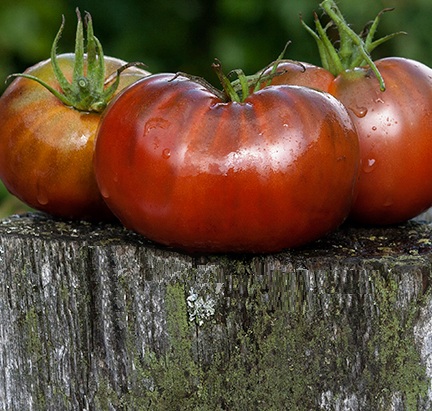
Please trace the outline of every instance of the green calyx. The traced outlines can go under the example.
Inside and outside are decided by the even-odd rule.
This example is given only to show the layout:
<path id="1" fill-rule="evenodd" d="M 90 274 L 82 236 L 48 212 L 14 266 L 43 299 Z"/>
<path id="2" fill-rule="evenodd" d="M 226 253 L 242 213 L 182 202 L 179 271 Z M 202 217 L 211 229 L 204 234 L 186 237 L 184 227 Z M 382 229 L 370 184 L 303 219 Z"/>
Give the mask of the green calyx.
<path id="1" fill-rule="evenodd" d="M 330 22 L 327 26 L 323 27 L 316 13 L 314 15 L 316 32 L 308 26 L 302 21 L 303 25 L 309 33 L 313 36 L 317 43 L 323 67 L 329 71 L 334 75 L 338 75 L 344 71 L 368 65 L 376 76 L 379 82 L 381 91 L 385 91 L 385 84 L 383 79 L 371 57 L 371 53 L 376 47 L 390 39 L 405 32 L 396 32 L 376 40 L 374 38 L 377 28 L 382 16 L 385 12 L 393 10 L 388 8 L 381 11 L 370 24 L 366 26 L 360 34 L 355 33 L 349 26 L 336 4 L 334 0 L 325 0 L 321 2 L 320 6 L 330 18 Z M 331 26 L 336 26 L 339 36 L 339 44 L 338 48 L 331 42 L 327 34 L 327 29 Z"/>
<path id="2" fill-rule="evenodd" d="M 191 75 L 183 72 L 179 72 L 174 76 L 173 80 L 179 76 L 182 76 L 201 85 L 219 98 L 223 103 L 231 102 L 242 103 L 253 93 L 270 84 L 272 78 L 283 73 L 277 72 L 277 68 L 282 59 L 286 49 L 289 43 L 288 42 L 283 51 L 275 62 L 271 64 L 256 74 L 247 76 L 241 69 L 235 69 L 226 74 L 223 71 L 221 62 L 216 58 L 212 66 L 222 86 L 222 90 L 215 87 L 202 77 Z M 236 75 L 237 79 L 233 81 L 229 80 L 232 75 Z"/>
<path id="3" fill-rule="evenodd" d="M 253 93 L 270 84 L 273 77 L 282 74 L 277 72 L 277 67 L 282 60 L 289 42 L 285 46 L 282 52 L 278 57 L 277 60 L 256 74 L 247 76 L 241 69 L 234 69 L 226 75 L 224 73 L 220 61 L 216 59 L 212 66 L 216 73 L 223 88 L 223 91 L 218 93 L 219 97 L 226 102 L 230 101 L 234 102 L 241 103 Z M 237 79 L 233 81 L 230 81 L 229 76 L 236 75 Z"/>
<path id="4" fill-rule="evenodd" d="M 84 22 L 86 26 L 86 55 L 84 48 L 84 33 L 83 22 L 78 8 L 76 11 L 78 19 L 74 54 L 75 58 L 74 64 L 72 81 L 69 82 L 60 68 L 57 57 L 57 47 L 63 31 L 65 22 L 64 16 L 62 19 L 62 23 L 53 43 L 51 50 L 51 63 L 57 81 L 58 81 L 61 91 L 57 90 L 42 80 L 35 76 L 25 73 L 13 74 L 8 77 L 24 77 L 36 81 L 47 89 L 64 104 L 80 111 L 93 112 L 102 112 L 105 108 L 119 86 L 120 76 L 121 72 L 131 66 L 143 65 L 140 63 L 129 63 L 122 66 L 113 74 L 106 78 L 105 73 L 105 63 L 102 45 L 94 35 L 92 21 L 90 14 L 85 12 Z M 85 62 L 87 63 L 85 72 Z"/>

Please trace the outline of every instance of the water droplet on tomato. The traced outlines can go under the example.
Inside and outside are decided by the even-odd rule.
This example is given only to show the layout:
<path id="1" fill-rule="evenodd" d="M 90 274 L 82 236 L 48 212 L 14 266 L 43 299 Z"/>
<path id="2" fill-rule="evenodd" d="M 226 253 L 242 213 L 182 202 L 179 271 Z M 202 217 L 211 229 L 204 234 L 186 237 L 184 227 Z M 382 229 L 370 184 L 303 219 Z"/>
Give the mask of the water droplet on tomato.
<path id="1" fill-rule="evenodd" d="M 100 194 L 101 192 L 102 197 L 107 198 L 109 198 L 109 193 L 107 189 L 105 188 L 107 187 L 102 186 L 98 189 L 100 189 Z"/>
<path id="2" fill-rule="evenodd" d="M 377 130 L 377 127 L 376 126 L 372 126 L 372 130 L 375 131 Z"/>
<path id="3" fill-rule="evenodd" d="M 373 171 L 373 170 L 376 166 L 376 160 L 374 159 L 367 159 L 363 164 L 363 170 L 365 173 L 369 173 Z"/>
<path id="4" fill-rule="evenodd" d="M 48 204 L 49 200 L 47 194 L 45 192 L 41 191 L 40 190 L 37 194 L 37 200 L 39 204 L 43 206 Z"/>
<path id="5" fill-rule="evenodd" d="M 350 107 L 350 109 L 358 118 L 362 118 L 365 117 L 368 111 L 366 107 L 356 107 L 354 108 Z"/>
<path id="6" fill-rule="evenodd" d="M 162 156 L 165 160 L 166 159 L 170 158 L 171 154 L 170 150 L 169 148 L 165 148 L 162 152 Z"/>

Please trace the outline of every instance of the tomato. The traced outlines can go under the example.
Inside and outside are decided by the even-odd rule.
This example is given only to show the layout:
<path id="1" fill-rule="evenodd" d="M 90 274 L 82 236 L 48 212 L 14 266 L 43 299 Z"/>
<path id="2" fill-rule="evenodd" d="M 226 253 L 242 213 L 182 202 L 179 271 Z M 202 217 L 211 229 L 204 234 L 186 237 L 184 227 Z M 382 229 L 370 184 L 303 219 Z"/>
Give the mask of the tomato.
<path id="1" fill-rule="evenodd" d="M 331 44 L 318 20 L 316 24 L 318 34 L 312 33 L 317 41 L 324 64 L 321 69 L 309 64 L 286 65 L 282 62 L 276 70 L 283 73 L 272 78 L 271 84 L 287 84 L 306 85 L 332 94 L 346 106 L 356 128 L 359 140 L 361 166 L 358 185 L 358 193 L 350 214 L 351 219 L 363 224 L 378 225 L 396 224 L 414 217 L 432 206 L 432 162 L 429 157 L 432 152 L 432 69 L 419 62 L 399 57 L 391 57 L 373 61 L 368 52 L 384 40 L 371 41 L 382 13 L 380 13 L 370 27 L 366 38 L 360 38 L 348 26 L 333 0 L 325 0 L 320 4 L 340 32 L 339 53 Z M 303 73 L 298 67 L 305 66 Z"/>
<path id="2" fill-rule="evenodd" d="M 0 177 L 10 192 L 31 207 L 55 215 L 70 218 L 82 218 L 95 219 L 112 217 L 99 192 L 94 176 L 92 165 L 95 134 L 101 117 L 101 113 L 80 111 L 65 105 L 46 89 L 32 80 L 20 77 L 12 82 L 0 99 L 0 116 L 3 120 L 0 124 Z M 49 59 L 28 69 L 26 73 L 34 75 L 55 87 L 57 82 Z M 58 62 L 67 77 L 71 78 L 75 58 L 74 54 L 58 55 Z M 124 73 L 121 77 L 120 88 L 144 76 L 140 69 L 134 69 L 128 74 Z M 107 68 L 111 73 L 124 64 L 121 60 L 105 57 Z"/>
<path id="3" fill-rule="evenodd" d="M 98 190 L 92 167 L 95 134 L 102 114 L 90 109 L 77 109 L 65 104 L 48 90 L 33 79 L 18 76 L 8 87 L 0 99 L 0 177 L 9 191 L 32 208 L 47 212 L 57 216 L 68 218 L 97 219 L 113 218 Z M 80 82 L 85 85 L 91 84 L 93 72 L 89 69 L 89 59 L 82 55 L 82 70 L 84 74 L 72 82 L 73 72 L 76 67 L 77 53 L 69 53 L 55 56 L 56 64 L 72 87 Z M 61 87 L 51 58 L 28 69 L 24 74 L 33 76 L 60 92 Z M 132 67 L 122 73 L 117 91 L 149 73 L 138 68 Z M 126 63 L 121 60 L 99 54 L 98 58 L 105 63 L 104 71 L 108 74 L 114 73 Z"/>
<path id="4" fill-rule="evenodd" d="M 110 103 L 99 126 L 94 157 L 94 166 L 97 182 L 106 202 L 124 225 L 156 242 L 190 252 L 274 252 L 308 243 L 333 230 L 343 222 L 350 210 L 359 164 L 358 140 L 351 120 L 344 106 L 330 95 L 302 87 L 270 86 L 251 94 L 239 102 L 224 100 L 200 82 L 169 73 L 149 76 L 129 87 Z"/>
<path id="5" fill-rule="evenodd" d="M 375 63 L 386 84 L 386 90 L 381 92 L 378 80 L 368 67 L 361 67 L 346 71 L 335 77 L 329 72 L 323 69 L 319 70 L 313 65 L 304 65 L 305 71 L 298 70 L 299 65 L 280 65 L 277 71 L 284 73 L 272 78 L 272 84 L 286 84 L 305 85 L 331 93 L 346 106 L 356 127 L 359 138 L 361 163 L 357 197 L 354 203 L 350 217 L 358 222 L 370 224 L 392 224 L 405 221 L 418 215 L 432 205 L 432 163 L 429 155 L 432 151 L 432 69 L 419 62 L 408 59 L 394 57 L 377 60 Z"/>
<path id="6" fill-rule="evenodd" d="M 416 61 L 395 57 L 382 59 L 375 62 L 386 84 L 386 91 L 380 91 L 378 81 L 368 68 L 362 68 L 339 75 L 332 84 L 330 91 L 336 97 L 348 108 L 359 135 L 362 166 L 358 186 L 358 194 L 350 216 L 357 221 L 370 224 L 391 224 L 401 222 L 414 217 L 432 206 L 432 69 Z"/>

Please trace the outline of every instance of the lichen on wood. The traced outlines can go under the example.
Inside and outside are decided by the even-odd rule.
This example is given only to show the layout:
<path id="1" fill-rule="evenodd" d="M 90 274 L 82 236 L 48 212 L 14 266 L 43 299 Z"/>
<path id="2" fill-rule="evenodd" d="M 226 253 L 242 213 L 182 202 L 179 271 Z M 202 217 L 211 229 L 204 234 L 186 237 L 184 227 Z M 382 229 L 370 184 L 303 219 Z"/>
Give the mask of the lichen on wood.
<path id="1" fill-rule="evenodd" d="M 272 255 L 187 255 L 156 245 L 119 225 L 95 224 L 57 220 L 40 213 L 29 213 L 0 221 L 0 401 L 5 411 L 40 410 L 242 410 L 246 409 L 309 410 L 429 410 L 432 405 L 431 380 L 432 300 L 429 289 L 432 261 L 431 225 L 417 222 L 386 228 L 362 228 L 345 225 L 336 232 L 306 247 Z"/>

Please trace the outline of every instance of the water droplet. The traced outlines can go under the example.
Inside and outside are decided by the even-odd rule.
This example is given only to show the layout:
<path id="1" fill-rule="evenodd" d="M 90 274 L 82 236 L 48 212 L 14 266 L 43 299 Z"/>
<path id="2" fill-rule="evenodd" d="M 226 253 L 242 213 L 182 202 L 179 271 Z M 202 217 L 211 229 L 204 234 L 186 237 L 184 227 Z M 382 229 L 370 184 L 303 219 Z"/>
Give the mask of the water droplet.
<path id="1" fill-rule="evenodd" d="M 48 204 L 49 201 L 48 196 L 44 191 L 39 191 L 37 194 L 37 200 L 39 204 L 43 206 Z"/>
<path id="2" fill-rule="evenodd" d="M 350 109 L 358 118 L 362 118 L 365 117 L 368 111 L 366 107 L 356 107 L 354 108 L 350 107 Z"/>
<path id="3" fill-rule="evenodd" d="M 363 165 L 363 170 L 365 173 L 369 173 L 373 171 L 373 170 L 376 166 L 376 160 L 374 159 L 368 159 Z"/>
<path id="4" fill-rule="evenodd" d="M 107 187 L 102 186 L 100 187 L 99 188 L 100 192 L 102 196 L 102 197 L 107 198 L 109 198 L 109 193 L 107 189 L 105 188 Z"/>
<path id="5" fill-rule="evenodd" d="M 372 130 L 375 131 L 377 130 L 377 127 L 376 126 L 372 126 Z"/>
<path id="6" fill-rule="evenodd" d="M 166 159 L 170 158 L 171 154 L 170 150 L 169 148 L 165 148 L 162 152 L 162 156 L 165 160 Z"/>

